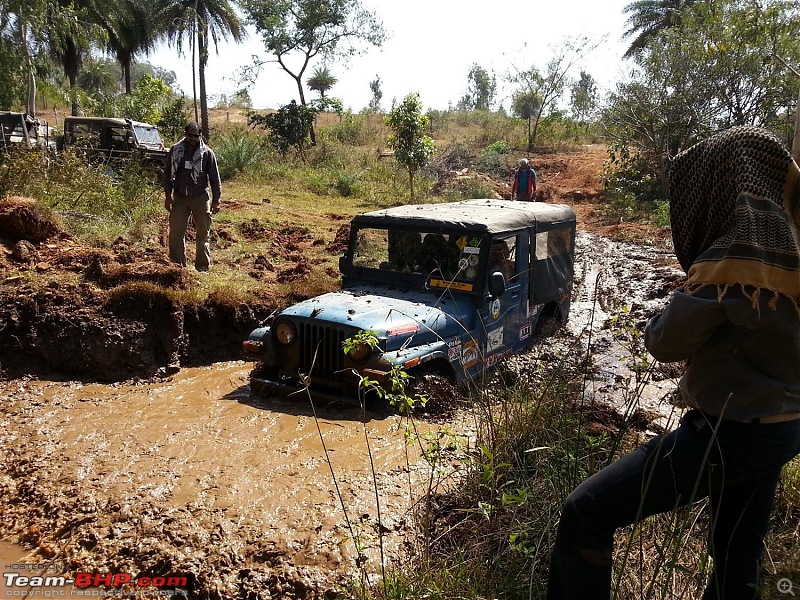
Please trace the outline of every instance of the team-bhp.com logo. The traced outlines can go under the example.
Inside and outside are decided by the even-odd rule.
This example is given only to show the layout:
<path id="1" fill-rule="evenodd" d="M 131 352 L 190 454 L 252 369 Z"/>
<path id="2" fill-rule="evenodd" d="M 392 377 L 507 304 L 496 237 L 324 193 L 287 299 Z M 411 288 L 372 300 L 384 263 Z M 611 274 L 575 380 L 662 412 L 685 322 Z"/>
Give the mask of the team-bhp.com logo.
<path id="1" fill-rule="evenodd" d="M 75 588 L 70 595 L 94 595 L 88 593 L 90 588 L 103 588 L 105 593 L 116 590 L 135 590 L 156 592 L 156 595 L 186 595 L 187 577 L 183 576 L 143 576 L 135 577 L 132 573 L 120 572 L 107 573 L 93 572 L 77 572 L 74 577 L 68 577 L 61 575 L 36 574 L 36 575 L 23 574 L 18 571 L 3 572 L 3 577 L 7 590 L 6 595 L 13 591 L 22 588 L 27 592 L 26 596 L 33 596 L 37 587 L 42 593 L 46 590 L 63 590 L 70 587 Z M 17 565 L 5 565 L 13 567 Z"/>

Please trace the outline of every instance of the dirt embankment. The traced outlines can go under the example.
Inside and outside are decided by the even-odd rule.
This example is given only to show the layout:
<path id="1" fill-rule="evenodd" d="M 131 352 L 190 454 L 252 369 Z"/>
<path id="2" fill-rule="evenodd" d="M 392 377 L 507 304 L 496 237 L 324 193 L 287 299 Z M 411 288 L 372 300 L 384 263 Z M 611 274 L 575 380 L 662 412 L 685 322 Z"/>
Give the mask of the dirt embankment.
<path id="1" fill-rule="evenodd" d="M 255 324 L 264 319 L 274 307 L 263 304 L 235 305 L 213 296 L 201 304 L 184 304 L 169 292 L 189 287 L 189 276 L 186 270 L 168 262 L 161 247 L 134 252 L 120 239 L 109 250 L 87 247 L 63 232 L 28 199 L 11 197 L 0 201 L 0 302 L 4 308 L 0 318 L 0 372 L 10 377 L 27 373 L 58 374 L 94 381 L 119 381 L 135 377 L 146 377 L 179 365 L 199 364 L 236 357 L 241 343 Z"/>
<path id="2" fill-rule="evenodd" d="M 83 245 L 58 228 L 31 200 L 13 197 L 0 200 L 0 301 L 5 308 L 0 317 L 0 373 L 12 378 L 26 373 L 57 374 L 93 381 L 119 381 L 135 377 L 146 377 L 178 367 L 239 358 L 240 343 L 256 325 L 276 308 L 269 298 L 244 305 L 213 297 L 200 304 L 185 304 L 169 291 L 189 288 L 191 274 L 167 261 L 164 241 L 143 250 L 131 249 L 122 238 L 105 250 Z M 536 156 L 532 161 L 539 175 L 538 200 L 569 203 L 577 209 L 580 229 L 616 234 L 635 225 L 602 226 L 595 213 L 601 199 L 599 176 L 606 153 L 601 146 L 588 146 L 574 152 Z M 302 298 L 302 280 L 310 269 L 296 250 L 293 265 L 277 279 L 298 282 L 298 298 Z M 295 250 L 304 239 L 292 239 L 291 232 L 279 232 L 278 246 Z M 327 244 L 330 248 L 340 248 L 348 230 L 346 223 Z M 508 182 L 479 174 L 492 182 L 499 198 L 507 194 Z M 443 174 L 443 181 L 463 176 L 460 169 Z M 251 268 L 258 269 L 266 262 L 257 258 Z M 220 243 L 228 243 L 222 227 Z M 226 209 L 237 210 L 234 202 Z M 35 275 L 36 285 L 29 283 Z"/>

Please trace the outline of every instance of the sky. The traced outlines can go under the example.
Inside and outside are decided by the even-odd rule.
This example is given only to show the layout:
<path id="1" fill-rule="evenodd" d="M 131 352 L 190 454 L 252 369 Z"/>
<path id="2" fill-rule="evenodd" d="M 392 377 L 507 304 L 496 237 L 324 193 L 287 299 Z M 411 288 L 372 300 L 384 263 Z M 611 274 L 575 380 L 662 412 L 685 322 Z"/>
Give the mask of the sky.
<path id="1" fill-rule="evenodd" d="M 574 78 L 584 69 L 595 79 L 601 92 L 613 88 L 624 67 L 621 57 L 627 45 L 620 39 L 626 26 L 622 9 L 632 0 L 562 0 L 522 2 L 507 0 L 403 0 L 362 0 L 363 5 L 377 14 L 388 34 L 388 39 L 380 48 L 368 47 L 366 53 L 349 59 L 347 63 L 335 62 L 327 66 L 338 81 L 327 95 L 341 98 L 345 107 L 357 112 L 367 106 L 373 95 L 368 84 L 379 75 L 383 94 L 381 105 L 384 111 L 410 93 L 419 93 L 424 108 L 443 109 L 456 104 L 467 90 L 469 68 L 476 63 L 496 76 L 498 85 L 497 100 L 507 109 L 510 103 L 510 90 L 503 79 L 510 69 L 526 70 L 534 66 L 543 71 L 555 48 L 567 38 L 584 35 L 599 46 L 575 66 Z M 232 95 L 240 87 L 236 75 L 240 68 L 252 63 L 252 56 L 258 56 L 262 61 L 270 59 L 257 32 L 249 28 L 249 38 L 242 44 L 221 43 L 216 54 L 212 49 L 206 73 L 209 102 L 213 107 L 220 94 Z M 298 98 L 295 81 L 273 63 L 264 66 L 256 83 L 249 90 L 254 108 L 276 108 Z M 152 64 L 176 72 L 179 86 L 189 97 L 192 93 L 191 56 L 178 57 L 174 49 L 161 45 L 148 59 Z M 304 81 L 322 62 L 318 60 L 309 65 L 304 75 Z M 318 94 L 306 90 L 307 101 Z M 300 63 L 288 61 L 291 66 L 299 69 Z"/>

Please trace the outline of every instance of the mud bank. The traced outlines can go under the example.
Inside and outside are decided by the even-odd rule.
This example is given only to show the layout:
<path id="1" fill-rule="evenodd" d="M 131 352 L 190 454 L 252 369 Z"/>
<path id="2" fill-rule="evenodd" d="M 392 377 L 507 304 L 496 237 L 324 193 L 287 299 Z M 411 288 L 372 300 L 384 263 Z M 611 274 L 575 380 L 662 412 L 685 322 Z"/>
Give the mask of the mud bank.
<path id="1" fill-rule="evenodd" d="M 29 374 L 45 377 L 63 377 L 102 382 L 121 381 L 137 377 L 146 378 L 180 366 L 190 366 L 238 358 L 241 344 L 255 325 L 267 317 L 273 310 L 271 306 L 251 304 L 233 305 L 211 298 L 200 304 L 186 305 L 150 288 L 126 289 L 124 294 L 109 294 L 91 287 L 52 284 L 45 291 L 21 287 L 14 290 L 0 289 L 0 303 L 4 308 L 0 317 L 0 368 L 6 377 L 20 377 Z"/>

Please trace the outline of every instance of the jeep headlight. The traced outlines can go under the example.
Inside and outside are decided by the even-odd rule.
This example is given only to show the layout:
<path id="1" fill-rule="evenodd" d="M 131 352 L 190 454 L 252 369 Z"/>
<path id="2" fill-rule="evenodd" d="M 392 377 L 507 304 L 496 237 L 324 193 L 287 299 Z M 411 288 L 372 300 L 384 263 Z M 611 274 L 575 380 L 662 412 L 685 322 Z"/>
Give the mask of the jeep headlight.
<path id="1" fill-rule="evenodd" d="M 289 321 L 283 321 L 275 326 L 275 334 L 276 338 L 281 345 L 288 346 L 295 342 L 297 338 L 297 329 L 294 324 Z"/>
<path id="2" fill-rule="evenodd" d="M 368 343 L 363 341 L 359 341 L 349 348 L 347 352 L 348 357 L 354 362 L 359 363 L 365 362 L 372 354 L 372 346 Z"/>

